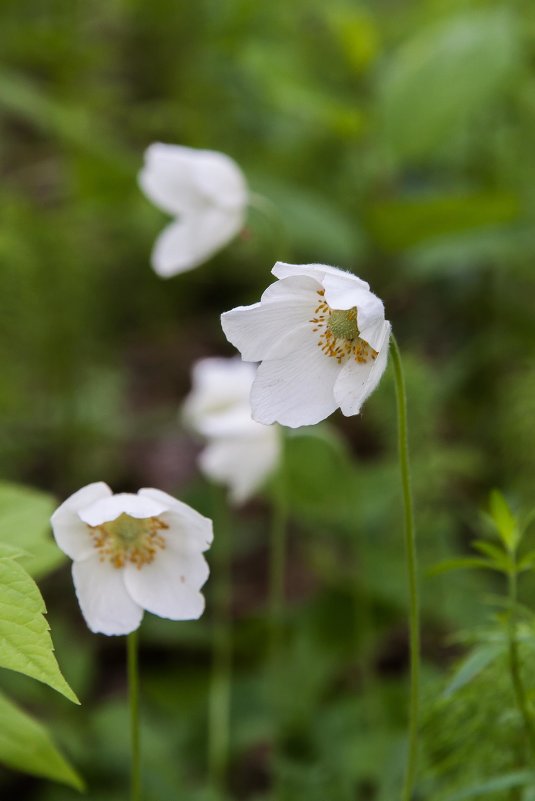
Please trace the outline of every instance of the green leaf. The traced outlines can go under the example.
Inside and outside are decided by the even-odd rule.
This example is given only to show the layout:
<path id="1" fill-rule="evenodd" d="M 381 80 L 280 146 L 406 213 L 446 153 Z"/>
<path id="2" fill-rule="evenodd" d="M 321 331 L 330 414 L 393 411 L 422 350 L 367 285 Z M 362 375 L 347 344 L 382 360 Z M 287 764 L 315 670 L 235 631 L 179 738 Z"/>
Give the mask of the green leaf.
<path id="1" fill-rule="evenodd" d="M 65 557 L 53 540 L 50 534 L 50 517 L 57 504 L 51 496 L 39 491 L 15 484 L 0 482 L 0 543 L 11 545 L 28 553 L 19 562 L 36 578 L 50 571 L 64 562 Z"/>
<path id="2" fill-rule="evenodd" d="M 460 558 L 443 561 L 435 565 L 428 571 L 428 575 L 439 575 L 449 571 L 463 569 L 487 569 L 501 572 L 501 569 L 497 567 L 495 563 L 486 559 L 474 557 L 468 557 L 464 558 Z"/>
<path id="3" fill-rule="evenodd" d="M 472 542 L 472 547 L 490 558 L 495 564 L 497 569 L 507 573 L 515 567 L 508 554 L 495 545 L 484 540 L 476 540 Z"/>
<path id="4" fill-rule="evenodd" d="M 444 801 L 462 801 L 480 796 L 487 796 L 487 794 L 516 787 L 524 786 L 535 782 L 535 774 L 530 771 L 517 771 L 495 777 L 478 784 L 447 797 Z"/>
<path id="5" fill-rule="evenodd" d="M 481 647 L 470 654 L 462 661 L 451 680 L 445 689 L 442 695 L 443 699 L 449 699 L 460 689 L 470 682 L 474 678 L 493 661 L 503 650 L 502 645 L 498 644 Z"/>
<path id="6" fill-rule="evenodd" d="M 490 495 L 490 514 L 499 535 L 504 544 L 509 551 L 515 551 L 520 539 L 520 533 L 517 521 L 506 501 L 503 495 L 497 490 L 493 490 Z"/>
<path id="7" fill-rule="evenodd" d="M 84 790 L 84 784 L 81 778 L 58 750 L 44 726 L 36 721 L 0 693 L 0 762 L 9 768 L 64 783 L 78 790 Z"/>
<path id="8" fill-rule="evenodd" d="M 387 64 L 380 92 L 380 119 L 382 136 L 392 153 L 399 158 L 408 160 L 425 157 L 448 146 L 451 137 L 467 129 L 475 114 L 505 90 L 516 67 L 520 50 L 518 31 L 514 16 L 505 9 L 467 12 L 422 30 L 403 45 Z"/>
<path id="9" fill-rule="evenodd" d="M 0 666 L 25 674 L 47 684 L 75 703 L 79 703 L 77 698 L 63 677 L 56 661 L 48 624 L 44 616 L 46 609 L 43 599 L 37 586 L 31 577 L 21 565 L 13 559 L 0 559 Z"/>

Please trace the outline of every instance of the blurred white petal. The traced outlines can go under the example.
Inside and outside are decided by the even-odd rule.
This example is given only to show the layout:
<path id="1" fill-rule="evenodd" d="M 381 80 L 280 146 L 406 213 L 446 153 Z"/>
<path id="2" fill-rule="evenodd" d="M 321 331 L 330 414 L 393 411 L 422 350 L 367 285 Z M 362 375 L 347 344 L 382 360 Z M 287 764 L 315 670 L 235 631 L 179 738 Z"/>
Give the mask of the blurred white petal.
<path id="1" fill-rule="evenodd" d="M 84 560 L 73 562 L 72 572 L 75 589 L 82 613 L 91 631 L 108 635 L 124 635 L 139 628 L 143 615 L 143 608 L 132 599 L 125 586 L 123 571 L 115 568 L 108 562 L 101 562 L 96 554 Z"/>

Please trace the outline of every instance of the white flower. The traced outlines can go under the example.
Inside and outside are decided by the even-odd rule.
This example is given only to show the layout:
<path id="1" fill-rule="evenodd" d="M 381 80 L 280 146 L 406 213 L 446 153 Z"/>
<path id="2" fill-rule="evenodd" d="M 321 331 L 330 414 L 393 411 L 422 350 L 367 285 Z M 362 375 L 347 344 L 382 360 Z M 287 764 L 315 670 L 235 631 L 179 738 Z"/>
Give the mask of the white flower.
<path id="1" fill-rule="evenodd" d="M 152 253 L 152 266 L 161 277 L 168 277 L 192 269 L 205 261 L 234 238 L 244 226 L 248 197 L 246 181 L 238 165 L 227 155 L 214 151 L 193 149 L 188 147 L 155 143 L 145 151 L 145 164 L 139 175 L 140 186 L 149 199 L 162 210 L 178 218 L 165 229 L 157 240 Z"/>
<path id="2" fill-rule="evenodd" d="M 266 425 L 275 421 L 290 427 L 314 424 L 330 415 L 338 406 L 345 416 L 357 414 L 365 400 L 377 385 L 386 367 L 391 326 L 385 319 L 383 302 L 370 291 L 368 284 L 352 274 L 333 267 L 319 264 L 293 265 L 278 262 L 272 271 L 279 280 L 269 286 L 263 294 L 260 302 L 246 307 L 239 307 L 222 315 L 222 327 L 229 341 L 239 349 L 245 361 L 262 362 L 257 371 L 251 394 L 252 413 L 255 420 Z"/>
<path id="3" fill-rule="evenodd" d="M 276 427 L 263 425 L 252 420 L 249 396 L 255 374 L 254 366 L 243 362 L 238 358 L 207 358 L 195 363 L 193 370 L 193 388 L 184 405 L 184 416 L 187 423 L 208 441 L 199 458 L 200 469 L 207 477 L 229 487 L 232 502 L 239 504 L 250 498 L 276 466 L 280 456 L 281 446 L 280 430 Z"/>
<path id="4" fill-rule="evenodd" d="M 162 617 L 174 620 L 196 619 L 203 613 L 204 599 L 199 590 L 208 578 L 209 568 L 202 554 L 212 542 L 212 523 L 187 505 L 156 489 L 142 489 L 136 494 L 114 494 L 104 482 L 97 482 L 84 487 L 67 499 L 53 514 L 51 521 L 56 543 L 73 561 L 72 572 L 75 589 L 82 612 L 89 628 L 94 632 L 110 635 L 126 634 L 138 628 L 145 610 Z"/>

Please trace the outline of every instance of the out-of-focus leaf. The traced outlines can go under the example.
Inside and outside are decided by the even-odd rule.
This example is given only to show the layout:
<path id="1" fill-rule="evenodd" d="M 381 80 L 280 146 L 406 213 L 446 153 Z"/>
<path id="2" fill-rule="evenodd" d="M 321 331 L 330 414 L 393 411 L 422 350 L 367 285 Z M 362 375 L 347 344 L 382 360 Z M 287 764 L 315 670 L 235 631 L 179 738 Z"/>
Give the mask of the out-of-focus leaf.
<path id="1" fill-rule="evenodd" d="M 514 16 L 505 7 L 496 10 L 488 9 L 467 13 L 420 31 L 405 43 L 386 64 L 381 87 L 379 112 L 382 135 L 391 152 L 400 159 L 417 159 L 443 149 L 450 137 L 470 122 L 474 114 L 505 89 L 515 69 L 520 51 L 520 42 Z"/>
<path id="2" fill-rule="evenodd" d="M 493 561 L 487 559 L 472 557 L 467 557 L 465 558 L 461 558 L 446 560 L 435 565 L 429 570 L 429 575 L 438 575 L 445 572 L 462 569 L 486 569 L 502 571 Z"/>
<path id="3" fill-rule="evenodd" d="M 517 521 L 506 501 L 503 495 L 497 490 L 493 490 L 490 495 L 490 514 L 499 535 L 506 548 L 510 551 L 514 551 L 519 543 L 520 537 L 520 533 Z"/>
<path id="4" fill-rule="evenodd" d="M 43 599 L 35 582 L 22 566 L 12 559 L 0 559 L 0 641 L 2 645 L 0 649 L 0 666 L 19 672 L 43 682 L 78 704 L 78 700 L 62 675 L 54 655 L 53 645 L 49 632 L 49 626 L 44 616 L 46 609 Z"/>
<path id="5" fill-rule="evenodd" d="M 495 659 L 504 650 L 500 644 L 489 645 L 479 648 L 470 654 L 462 661 L 450 682 L 445 689 L 443 693 L 443 698 L 448 699 L 458 690 L 463 687 L 473 679 Z"/>
<path id="6" fill-rule="evenodd" d="M 512 220 L 518 215 L 519 204 L 516 196 L 506 192 L 473 192 L 475 193 L 417 196 L 402 198 L 375 203 L 369 210 L 369 227 L 382 248 L 389 251 L 399 251 L 449 235 L 503 224 Z"/>
<path id="7" fill-rule="evenodd" d="M 2 694 L 0 694 L 0 762 L 9 768 L 49 779 L 66 784 L 80 791 L 84 789 L 84 784 L 81 778 L 57 748 L 47 731 L 44 727 L 15 705 Z"/>
<path id="8" fill-rule="evenodd" d="M 522 786 L 530 784 L 535 781 L 535 774 L 530 771 L 517 771 L 489 779 L 452 795 L 448 796 L 444 801 L 466 801 L 464 800 L 483 796 L 487 796 L 487 794 Z"/>
<path id="9" fill-rule="evenodd" d="M 2 482 L 0 486 L 0 543 L 11 545 L 25 552 L 20 562 L 34 578 L 45 574 L 65 561 L 64 555 L 55 544 L 50 534 L 50 517 L 57 503 L 50 495 L 19 485 Z"/>

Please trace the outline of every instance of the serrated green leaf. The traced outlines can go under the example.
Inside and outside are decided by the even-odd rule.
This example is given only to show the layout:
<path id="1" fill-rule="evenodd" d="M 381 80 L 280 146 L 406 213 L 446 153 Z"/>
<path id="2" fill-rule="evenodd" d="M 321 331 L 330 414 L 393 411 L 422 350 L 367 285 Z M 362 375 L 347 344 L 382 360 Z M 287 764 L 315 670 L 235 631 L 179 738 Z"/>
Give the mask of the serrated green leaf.
<path id="1" fill-rule="evenodd" d="M 497 490 L 493 490 L 490 495 L 490 514 L 499 535 L 504 544 L 509 551 L 514 551 L 519 543 L 520 537 L 520 533 L 517 521 L 503 495 Z"/>
<path id="2" fill-rule="evenodd" d="M 43 599 L 37 586 L 31 577 L 17 561 L 10 559 L 2 559 L 0 565 L 0 666 L 28 675 L 48 685 L 77 704 L 78 700 L 62 675 L 54 655 L 53 645 L 49 632 L 49 626 L 44 616 L 46 609 Z"/>
<path id="3" fill-rule="evenodd" d="M 65 556 L 55 544 L 50 533 L 50 517 L 56 505 L 55 500 L 48 494 L 29 488 L 15 484 L 0 482 L 0 543 L 14 546 L 27 553 L 20 561 L 32 576 L 37 577 L 43 575 L 61 564 L 65 561 Z"/>
<path id="4" fill-rule="evenodd" d="M 467 684 L 474 678 L 496 658 L 503 650 L 502 646 L 498 644 L 481 647 L 470 654 L 462 661 L 442 695 L 445 700 L 452 697 L 456 692 Z"/>
<path id="5" fill-rule="evenodd" d="M 56 747 L 45 727 L 15 705 L 0 692 L 0 762 L 6 767 L 66 784 L 78 790 L 84 790 L 84 784 L 81 778 Z"/>

